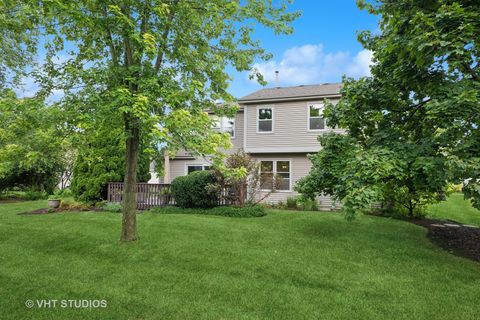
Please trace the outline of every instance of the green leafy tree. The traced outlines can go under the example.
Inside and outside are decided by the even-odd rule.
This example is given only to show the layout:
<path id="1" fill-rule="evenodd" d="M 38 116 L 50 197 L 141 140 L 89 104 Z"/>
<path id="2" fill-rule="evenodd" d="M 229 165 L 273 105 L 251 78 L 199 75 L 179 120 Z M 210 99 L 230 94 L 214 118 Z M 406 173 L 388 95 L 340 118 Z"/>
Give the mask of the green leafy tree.
<path id="1" fill-rule="evenodd" d="M 2 0 L 0 3 L 0 29 L 2 32 L 0 39 L 0 88 L 10 87 L 10 88 L 18 86 L 22 78 L 27 75 L 27 67 L 31 65 L 37 50 L 39 30 L 38 26 L 39 16 L 36 8 L 21 1 L 9 0 Z"/>
<path id="2" fill-rule="evenodd" d="M 217 133 L 211 129 L 213 121 L 204 111 L 207 107 L 219 115 L 233 115 L 235 109 L 232 96 L 226 92 L 230 78 L 225 70 L 228 65 L 239 71 L 251 70 L 254 60 L 271 58 L 252 36 L 255 26 L 261 25 L 272 29 L 275 34 L 289 34 L 292 30 L 289 24 L 299 13 L 288 13 L 285 1 L 277 5 L 261 0 L 233 1 L 227 0 L 130 0 L 119 2 L 102 0 L 90 1 L 26 1 L 30 6 L 28 12 L 38 12 L 39 21 L 46 36 L 46 62 L 41 72 L 36 73 L 45 93 L 55 89 L 64 91 L 64 112 L 74 109 L 79 118 L 77 124 L 80 128 L 89 122 L 89 115 L 93 108 L 112 111 L 121 115 L 122 123 L 116 124 L 124 130 L 126 156 L 125 165 L 125 190 L 121 241 L 132 241 L 138 238 L 136 224 L 136 198 L 135 189 L 138 158 L 141 142 L 146 148 L 163 143 L 171 153 L 180 148 L 185 148 L 197 154 L 211 154 L 217 166 L 222 166 L 223 155 L 219 150 L 230 146 L 228 134 Z M 55 58 L 60 52 L 67 57 L 60 62 Z M 262 81 L 261 77 L 254 69 L 251 75 Z M 220 108 L 214 103 L 223 99 L 224 103 Z M 93 105 L 84 103 L 95 101 Z M 20 4 L 17 9 L 23 10 Z"/>
<path id="3" fill-rule="evenodd" d="M 343 154 L 336 155 L 332 153 L 331 138 L 321 138 L 324 149 L 314 159 L 314 167 L 310 176 L 300 183 L 299 190 L 310 194 L 324 192 L 331 194 L 341 199 L 349 216 L 369 208 L 370 204 L 380 201 L 397 210 L 405 208 L 410 216 L 420 212 L 423 205 L 437 200 L 437 194 L 445 192 L 448 182 L 458 183 L 468 181 L 464 188 L 465 194 L 473 199 L 474 205 L 479 206 L 480 142 L 480 109 L 479 105 L 480 85 L 479 53 L 480 5 L 477 1 L 417 1 L 403 0 L 393 1 L 358 2 L 361 8 L 382 16 L 379 35 L 367 31 L 359 33 L 359 39 L 366 48 L 374 52 L 374 63 L 371 68 L 372 76 L 358 80 L 345 79 L 340 102 L 336 105 L 329 104 L 324 112 L 330 126 L 345 128 L 353 151 L 352 161 L 341 167 Z M 324 182 L 314 181 L 328 174 L 319 165 L 334 166 L 333 180 Z M 325 160 L 329 155 L 333 164 L 328 165 Z"/>
<path id="4" fill-rule="evenodd" d="M 65 150 L 64 139 L 62 135 L 63 129 L 58 124 L 59 114 L 57 108 L 45 106 L 41 99 L 31 98 L 18 99 L 13 91 L 5 89 L 1 91 L 0 104 L 0 192 L 10 188 L 17 187 L 39 191 L 46 191 L 51 193 L 59 181 L 61 173 L 65 165 L 63 154 Z"/>
<path id="5" fill-rule="evenodd" d="M 123 133 L 121 128 L 116 127 L 112 124 L 99 123 L 96 125 L 92 125 L 91 130 L 85 130 L 81 134 L 77 133 L 76 144 L 76 152 L 77 156 L 74 162 L 71 188 L 76 200 L 84 202 L 97 202 L 106 199 L 108 183 L 116 181 L 122 181 L 125 169 L 125 147 Z M 140 182 L 147 182 L 150 178 L 149 166 L 150 164 L 150 156 L 144 152 L 139 153 L 139 164 L 137 170 L 137 180 Z"/>

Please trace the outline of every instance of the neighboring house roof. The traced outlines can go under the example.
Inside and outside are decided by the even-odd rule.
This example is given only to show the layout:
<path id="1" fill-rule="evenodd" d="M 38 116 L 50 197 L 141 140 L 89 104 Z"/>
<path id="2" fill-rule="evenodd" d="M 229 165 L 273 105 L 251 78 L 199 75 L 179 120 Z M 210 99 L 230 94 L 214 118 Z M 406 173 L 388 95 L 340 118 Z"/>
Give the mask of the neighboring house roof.
<path id="1" fill-rule="evenodd" d="M 287 100 L 299 100 L 318 97 L 336 96 L 340 96 L 341 83 L 324 83 L 326 84 L 308 85 L 304 85 L 288 87 L 283 87 L 267 88 L 256 91 L 248 95 L 243 97 L 238 100 L 239 103 L 248 103 Z"/>

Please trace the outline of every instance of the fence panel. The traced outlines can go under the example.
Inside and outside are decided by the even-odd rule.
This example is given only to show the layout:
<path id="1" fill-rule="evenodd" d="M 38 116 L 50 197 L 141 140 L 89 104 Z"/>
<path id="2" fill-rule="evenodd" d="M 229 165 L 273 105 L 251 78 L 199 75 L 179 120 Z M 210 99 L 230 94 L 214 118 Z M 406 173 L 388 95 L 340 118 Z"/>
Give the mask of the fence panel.
<path id="1" fill-rule="evenodd" d="M 175 205 L 175 199 L 170 193 L 170 184 L 159 184 L 137 183 L 137 209 L 142 210 L 149 209 L 153 207 L 160 207 L 170 205 Z M 124 182 L 110 182 L 108 185 L 108 190 L 107 201 L 112 202 L 121 203 L 123 200 L 124 186 Z M 229 196 L 229 190 L 224 188 L 221 192 L 218 205 L 230 205 L 234 203 Z"/>
<path id="2" fill-rule="evenodd" d="M 154 207 L 170 205 L 174 205 L 175 203 L 173 198 L 170 194 L 169 190 L 170 188 L 170 184 L 159 184 L 137 183 L 137 209 L 142 210 L 148 209 Z M 124 187 L 124 183 L 120 182 L 112 182 L 108 184 L 108 192 L 107 201 L 112 202 L 121 203 L 123 200 Z"/>

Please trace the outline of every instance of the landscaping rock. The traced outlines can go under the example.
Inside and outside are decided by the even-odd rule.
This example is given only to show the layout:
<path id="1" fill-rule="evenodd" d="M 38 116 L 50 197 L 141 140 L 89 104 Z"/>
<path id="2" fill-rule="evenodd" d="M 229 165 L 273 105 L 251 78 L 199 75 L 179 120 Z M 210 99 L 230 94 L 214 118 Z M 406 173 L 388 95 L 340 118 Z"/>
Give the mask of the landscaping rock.
<path id="1" fill-rule="evenodd" d="M 442 221 L 425 219 L 418 219 L 410 221 L 411 222 L 424 227 L 428 229 L 427 237 L 434 243 L 445 250 L 453 254 L 476 261 L 480 261 L 480 229 L 478 226 L 468 225 L 462 225 L 450 223 L 443 223 Z"/>
<path id="2" fill-rule="evenodd" d="M 445 225 L 441 224 L 432 224 L 429 226 L 434 227 L 438 227 L 445 228 Z"/>

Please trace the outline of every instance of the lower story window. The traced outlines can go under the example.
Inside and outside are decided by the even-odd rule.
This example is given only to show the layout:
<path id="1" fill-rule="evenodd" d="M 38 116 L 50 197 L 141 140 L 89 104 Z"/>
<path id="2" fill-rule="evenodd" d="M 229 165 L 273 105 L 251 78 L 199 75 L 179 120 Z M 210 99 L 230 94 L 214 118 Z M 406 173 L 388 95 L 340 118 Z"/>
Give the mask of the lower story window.
<path id="1" fill-rule="evenodd" d="M 260 162 L 260 189 L 265 190 L 270 190 L 274 189 L 284 191 L 289 191 L 290 187 L 291 171 L 290 173 L 291 164 L 289 160 L 264 160 Z"/>
<path id="2" fill-rule="evenodd" d="M 200 171 L 209 170 L 210 168 L 210 166 L 208 165 L 188 165 L 187 168 L 187 174 L 189 174 L 195 171 Z"/>

